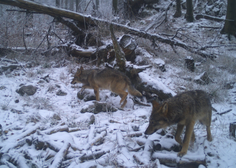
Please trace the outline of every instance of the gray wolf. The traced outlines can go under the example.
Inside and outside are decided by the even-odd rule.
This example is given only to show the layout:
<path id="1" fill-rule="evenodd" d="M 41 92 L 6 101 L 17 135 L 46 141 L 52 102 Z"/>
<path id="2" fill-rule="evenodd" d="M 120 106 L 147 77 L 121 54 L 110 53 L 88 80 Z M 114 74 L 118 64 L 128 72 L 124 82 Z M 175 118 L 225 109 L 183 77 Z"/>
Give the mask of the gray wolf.
<path id="1" fill-rule="evenodd" d="M 94 69 L 84 70 L 82 66 L 80 67 L 82 68 L 78 68 L 76 73 L 71 83 L 72 84 L 81 83 L 83 84 L 82 89 L 82 91 L 87 88 L 90 89 L 94 89 L 94 92 L 96 96 L 96 100 L 98 101 L 100 100 L 99 93 L 99 89 L 106 89 L 111 91 L 117 94 L 121 97 L 120 104 L 123 102 L 122 106 L 121 104 L 121 108 L 122 108 L 126 105 L 128 92 L 134 96 L 142 96 L 142 94 L 132 86 L 130 79 L 125 75 L 119 71 L 117 70 L 112 69 L 108 69 L 108 68 L 100 70 L 98 69 Z M 127 89 L 128 91 L 127 93 L 126 91 Z"/>
<path id="2" fill-rule="evenodd" d="M 212 112 L 212 108 L 210 100 L 208 96 L 204 91 L 200 90 L 195 90 L 191 91 L 184 92 L 173 97 L 164 102 L 159 104 L 158 102 L 154 101 L 152 103 L 153 107 L 151 115 L 149 121 L 149 125 L 145 132 L 148 135 L 153 134 L 156 130 L 167 127 L 174 124 L 177 124 L 177 130 L 175 135 L 175 139 L 178 143 L 182 145 L 182 150 L 178 154 L 178 156 L 186 155 L 191 138 L 192 143 L 195 139 L 194 130 L 193 131 L 195 123 L 199 120 L 202 124 L 206 126 L 207 136 L 207 141 L 212 141 L 212 138 L 210 129 Z M 186 130 L 183 142 L 180 137 L 183 130 L 184 126 L 186 126 Z"/>

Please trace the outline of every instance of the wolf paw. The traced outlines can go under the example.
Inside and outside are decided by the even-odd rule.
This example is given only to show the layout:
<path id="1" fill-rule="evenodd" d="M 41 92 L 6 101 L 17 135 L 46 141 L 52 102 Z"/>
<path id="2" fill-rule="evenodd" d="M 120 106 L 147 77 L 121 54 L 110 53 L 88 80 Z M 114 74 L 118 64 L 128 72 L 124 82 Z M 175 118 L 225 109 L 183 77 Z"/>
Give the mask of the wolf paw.
<path id="1" fill-rule="evenodd" d="M 179 157 L 183 157 L 187 152 L 183 151 L 180 151 L 178 154 Z"/>

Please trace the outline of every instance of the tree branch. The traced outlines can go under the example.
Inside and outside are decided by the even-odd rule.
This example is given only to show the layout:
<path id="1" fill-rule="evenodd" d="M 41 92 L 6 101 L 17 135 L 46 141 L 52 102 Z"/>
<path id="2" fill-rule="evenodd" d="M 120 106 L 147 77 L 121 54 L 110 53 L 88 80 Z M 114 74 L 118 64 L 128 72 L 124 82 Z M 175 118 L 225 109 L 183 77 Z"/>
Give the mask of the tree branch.
<path id="1" fill-rule="evenodd" d="M 194 48 L 178 40 L 165 38 L 157 34 L 152 34 L 127 26 L 113 22 L 107 21 L 102 19 L 96 18 L 86 15 L 81 14 L 76 12 L 66 10 L 50 6 L 42 5 L 41 4 L 30 1 L 18 0 L 0 0 L 0 4 L 2 4 L 14 6 L 21 8 L 26 9 L 37 12 L 47 14 L 55 18 L 62 17 L 73 19 L 79 22 L 85 23 L 89 23 L 91 25 L 104 24 L 113 25 L 113 27 L 117 29 L 126 33 L 128 33 L 144 38 L 148 39 L 151 41 L 158 41 L 162 43 L 168 44 L 171 46 L 175 46 L 183 48 L 192 53 L 198 54 L 199 55 L 205 58 L 209 58 L 213 60 L 216 57 L 212 54 L 209 54 L 205 52 L 199 51 L 199 48 Z"/>

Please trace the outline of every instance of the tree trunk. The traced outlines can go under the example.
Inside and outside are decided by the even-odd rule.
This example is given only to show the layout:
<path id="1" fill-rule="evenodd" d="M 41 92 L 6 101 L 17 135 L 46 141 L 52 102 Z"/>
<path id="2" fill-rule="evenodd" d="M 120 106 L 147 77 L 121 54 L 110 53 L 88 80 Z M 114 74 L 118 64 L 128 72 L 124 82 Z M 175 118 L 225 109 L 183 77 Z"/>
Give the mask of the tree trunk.
<path id="1" fill-rule="evenodd" d="M 113 6 L 113 10 L 114 12 L 112 13 L 117 14 L 118 4 L 118 0 L 113 0 L 112 2 Z"/>
<path id="2" fill-rule="evenodd" d="M 174 17 L 180 17 L 182 15 L 181 8 L 181 0 L 176 0 L 176 11 L 174 15 Z"/>
<path id="3" fill-rule="evenodd" d="M 236 1 L 234 0 L 228 0 L 227 9 L 227 11 L 225 23 L 223 29 L 221 31 L 222 35 L 223 34 L 233 35 L 236 36 Z"/>
<path id="4" fill-rule="evenodd" d="M 120 71 L 125 72 L 126 70 L 125 71 L 126 67 L 126 62 L 125 55 L 122 49 L 118 43 L 113 31 L 113 27 L 111 23 L 110 27 L 111 37 L 113 43 L 113 47 L 115 51 L 115 53 L 116 61 Z"/>
<path id="5" fill-rule="evenodd" d="M 189 22 L 193 22 L 194 18 L 193 17 L 193 11 L 192 0 L 186 0 L 187 9 L 186 14 L 185 16 L 187 21 Z"/>

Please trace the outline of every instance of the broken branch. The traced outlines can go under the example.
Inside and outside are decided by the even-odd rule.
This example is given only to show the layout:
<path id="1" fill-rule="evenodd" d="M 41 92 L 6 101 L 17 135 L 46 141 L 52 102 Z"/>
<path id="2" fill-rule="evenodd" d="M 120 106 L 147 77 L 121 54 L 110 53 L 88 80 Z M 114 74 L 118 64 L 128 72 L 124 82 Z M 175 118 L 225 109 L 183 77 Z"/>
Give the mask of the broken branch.
<path id="1" fill-rule="evenodd" d="M 70 147 L 70 143 L 66 142 L 60 150 L 56 155 L 54 160 L 51 166 L 49 167 L 52 168 L 56 168 L 60 167 L 61 164 L 66 155 L 67 155 L 69 147 Z"/>

